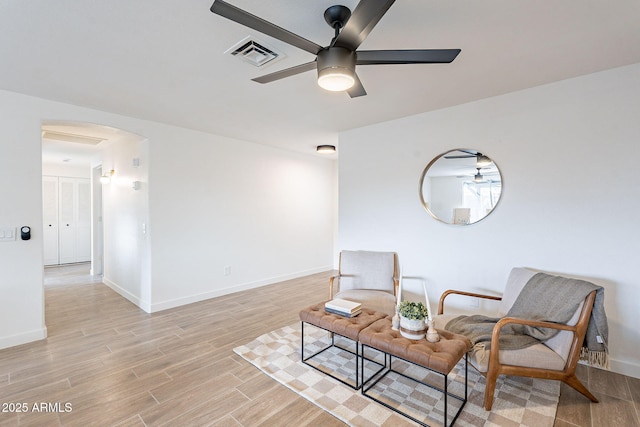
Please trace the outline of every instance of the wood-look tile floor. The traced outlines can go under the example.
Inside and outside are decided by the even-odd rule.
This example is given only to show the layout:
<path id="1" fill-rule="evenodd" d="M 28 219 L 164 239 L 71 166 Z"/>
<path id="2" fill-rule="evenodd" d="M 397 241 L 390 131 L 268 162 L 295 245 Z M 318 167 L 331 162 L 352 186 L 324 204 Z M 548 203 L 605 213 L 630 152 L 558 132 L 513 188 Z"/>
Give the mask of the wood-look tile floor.
<path id="1" fill-rule="evenodd" d="M 329 272 L 310 276 L 221 297 L 153 314 L 147 314 L 86 273 L 81 267 L 46 268 L 45 275 L 51 280 L 45 289 L 46 319 L 49 337 L 45 340 L 0 351 L 0 426 L 28 425 L 33 426 L 202 426 L 343 426 L 340 421 L 270 378 L 233 353 L 232 349 L 274 329 L 297 322 L 299 309 L 326 298 Z M 563 387 L 555 426 L 639 426 L 640 380 L 596 369 L 581 367 L 580 374 L 592 392 L 601 399 L 601 404 L 593 404 L 568 387 Z M 66 275 L 69 285 L 63 284 Z"/>

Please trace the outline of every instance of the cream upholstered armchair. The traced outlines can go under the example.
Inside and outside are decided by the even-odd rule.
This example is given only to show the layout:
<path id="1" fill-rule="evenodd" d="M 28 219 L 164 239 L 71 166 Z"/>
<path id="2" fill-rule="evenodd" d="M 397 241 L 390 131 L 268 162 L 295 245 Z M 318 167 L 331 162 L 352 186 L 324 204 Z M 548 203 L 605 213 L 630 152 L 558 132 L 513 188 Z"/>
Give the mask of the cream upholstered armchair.
<path id="1" fill-rule="evenodd" d="M 343 250 L 340 254 L 338 274 L 330 278 L 329 287 L 329 299 L 338 298 L 359 302 L 368 308 L 393 316 L 395 312 L 396 302 L 395 296 L 397 292 L 399 282 L 398 275 L 398 258 L 396 253 L 392 252 L 357 251 Z"/>
<path id="2" fill-rule="evenodd" d="M 486 378 L 484 405 L 486 410 L 491 410 L 496 382 L 499 375 L 509 375 L 560 380 L 572 387 L 594 402 L 599 402 L 580 381 L 574 373 L 579 359 L 597 292 L 592 290 L 579 305 L 568 322 L 564 324 L 510 317 L 505 317 L 527 283 L 538 272 L 524 268 L 513 268 L 510 274 L 502 297 L 450 290 L 442 295 L 439 302 L 438 313 L 434 320 L 436 328 L 444 329 L 457 315 L 443 314 L 445 298 L 453 294 L 500 301 L 498 312 L 499 321 L 495 325 L 491 333 L 490 350 L 484 350 L 475 346 L 469 354 L 468 362 Z M 503 327 L 510 324 L 528 325 L 537 328 L 551 328 L 561 330 L 555 336 L 526 348 L 506 350 L 500 348 L 499 339 Z"/>

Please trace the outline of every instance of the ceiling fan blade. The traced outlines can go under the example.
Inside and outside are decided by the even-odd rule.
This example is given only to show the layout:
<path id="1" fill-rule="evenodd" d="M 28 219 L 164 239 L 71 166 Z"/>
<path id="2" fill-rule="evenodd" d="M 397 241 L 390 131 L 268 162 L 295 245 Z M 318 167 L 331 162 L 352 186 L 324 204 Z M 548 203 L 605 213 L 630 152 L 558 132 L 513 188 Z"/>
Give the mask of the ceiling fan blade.
<path id="1" fill-rule="evenodd" d="M 367 95 L 367 94 L 357 74 L 354 74 L 355 81 L 353 86 L 349 89 L 348 88 L 347 92 L 351 98 L 353 98 Z"/>
<path id="2" fill-rule="evenodd" d="M 311 53 L 315 55 L 322 49 L 322 46 L 308 40 L 260 18 L 221 0 L 215 0 L 210 9 L 214 13 L 277 39 Z"/>
<path id="3" fill-rule="evenodd" d="M 470 158 L 474 158 L 478 160 L 479 160 L 482 155 L 483 154 L 479 152 L 475 153 L 471 151 L 467 150 L 455 150 L 463 153 L 467 153 L 468 154 L 458 155 L 452 155 L 444 156 L 445 159 L 455 159 Z"/>
<path id="4" fill-rule="evenodd" d="M 264 84 L 302 73 L 308 71 L 317 69 L 317 65 L 316 61 L 311 61 L 313 62 L 306 63 L 268 74 L 252 79 L 253 81 Z"/>
<path id="5" fill-rule="evenodd" d="M 451 151 L 457 151 L 462 153 L 466 153 L 467 154 L 459 155 L 451 155 L 445 156 L 443 157 L 448 159 L 463 158 L 477 158 L 483 154 L 478 151 L 463 149 L 457 149 Z"/>
<path id="6" fill-rule="evenodd" d="M 385 50 L 357 51 L 357 65 L 401 64 L 441 63 L 449 63 L 453 61 L 461 51 L 460 49 L 425 49 L 421 50 Z"/>
<path id="7" fill-rule="evenodd" d="M 346 48 L 350 50 L 356 50 L 369 34 L 382 17 L 393 4 L 396 0 L 361 0 L 356 7 L 344 27 L 340 32 L 333 44 L 334 46 Z"/>

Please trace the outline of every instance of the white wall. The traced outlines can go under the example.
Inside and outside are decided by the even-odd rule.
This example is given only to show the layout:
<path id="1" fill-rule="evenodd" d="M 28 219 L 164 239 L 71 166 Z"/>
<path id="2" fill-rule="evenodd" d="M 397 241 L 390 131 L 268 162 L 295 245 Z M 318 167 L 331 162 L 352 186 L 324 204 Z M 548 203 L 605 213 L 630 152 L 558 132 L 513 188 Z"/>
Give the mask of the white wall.
<path id="1" fill-rule="evenodd" d="M 108 184 L 102 184 L 103 264 L 103 282 L 148 312 L 151 302 L 150 262 L 151 252 L 149 246 L 150 235 L 145 231 L 149 220 L 148 195 L 149 182 L 148 175 L 148 140 L 132 134 L 126 134 L 113 141 L 103 150 L 95 161 L 101 165 L 103 175 L 115 171 Z M 132 184 L 136 181 L 140 183 L 137 191 Z M 136 158 L 138 166 L 133 165 Z"/>
<path id="2" fill-rule="evenodd" d="M 42 152 L 40 136 L 40 122 L 37 116 L 24 113 L 29 109 L 28 100 L 0 92 L 0 166 L 0 227 L 11 227 L 17 230 L 20 226 L 27 225 L 32 228 L 32 239 L 27 241 L 18 240 L 7 242 L 0 242 L 0 348 L 7 347 L 46 337 L 46 329 L 44 321 L 42 215 Z"/>
<path id="3" fill-rule="evenodd" d="M 635 217 L 640 210 L 640 185 L 638 181 L 640 152 L 640 63 L 459 106 L 346 132 L 340 136 L 339 189 L 339 249 L 365 249 L 398 251 L 404 274 L 426 278 L 433 309 L 442 291 L 451 288 L 478 291 L 502 292 L 509 270 L 515 266 L 525 266 L 554 272 L 587 277 L 605 286 L 606 311 L 609 319 L 612 369 L 640 378 L 640 320 L 638 305 L 640 290 L 637 268 L 640 251 L 640 228 Z M 474 225 L 463 227 L 444 224 L 431 218 L 419 202 L 418 181 L 425 166 L 436 156 L 452 148 L 475 148 L 493 158 L 503 174 L 503 193 L 499 205 L 489 217 Z M 469 310 L 460 301 L 459 310 Z"/>
<path id="4" fill-rule="evenodd" d="M 335 219 L 337 214 L 337 198 L 336 167 L 334 162 L 232 139 L 196 132 L 181 131 L 181 135 L 172 136 L 161 141 L 152 141 L 150 194 L 153 262 L 153 311 L 223 294 L 327 270 L 332 268 Z M 225 267 L 229 267 L 231 275 L 224 276 Z"/>
<path id="5" fill-rule="evenodd" d="M 42 163 L 42 175 L 63 177 L 84 178 L 91 179 L 91 169 L 89 165 L 84 166 L 70 165 L 63 165 L 51 163 Z"/>
<path id="6" fill-rule="evenodd" d="M 331 268 L 337 212 L 336 162 L 255 144 L 4 91 L 0 93 L 0 227 L 32 225 L 31 241 L 0 242 L 0 348 L 46 337 L 44 313 L 43 279 L 41 125 L 46 120 L 75 121 L 110 126 L 148 138 L 139 150 L 148 170 L 148 181 L 141 185 L 148 195 L 148 215 L 147 234 L 143 238 L 141 227 L 145 210 L 135 191 L 128 189 L 116 197 L 126 211 L 115 235 L 105 236 L 105 246 L 123 239 L 128 241 L 127 251 L 135 251 L 105 255 L 105 274 L 110 285 L 149 312 Z M 124 165 L 134 153 L 113 154 Z M 231 275 L 223 276 L 223 266 L 231 266 Z M 105 157 L 104 169 L 110 168 Z"/>

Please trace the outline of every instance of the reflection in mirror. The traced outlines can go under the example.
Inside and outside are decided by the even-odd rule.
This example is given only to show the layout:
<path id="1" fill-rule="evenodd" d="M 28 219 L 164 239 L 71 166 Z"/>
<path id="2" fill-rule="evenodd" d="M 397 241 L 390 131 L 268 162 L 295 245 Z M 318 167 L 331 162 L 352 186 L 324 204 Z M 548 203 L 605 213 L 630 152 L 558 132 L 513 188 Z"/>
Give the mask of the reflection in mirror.
<path id="1" fill-rule="evenodd" d="M 477 150 L 463 149 L 455 149 L 438 156 L 427 165 L 420 179 L 420 198 L 425 209 L 435 218 L 445 223 L 461 225 L 472 224 L 481 220 L 491 213 L 500 199 L 502 188 L 502 181 L 499 169 L 491 159 Z"/>

